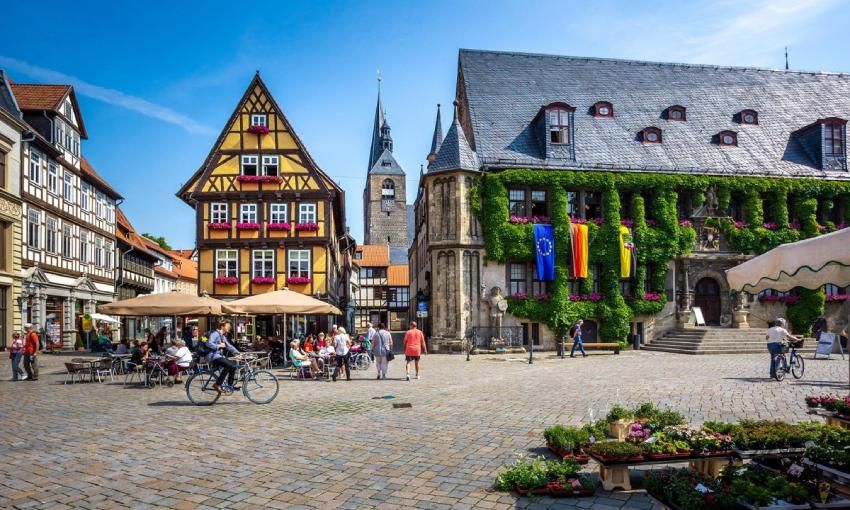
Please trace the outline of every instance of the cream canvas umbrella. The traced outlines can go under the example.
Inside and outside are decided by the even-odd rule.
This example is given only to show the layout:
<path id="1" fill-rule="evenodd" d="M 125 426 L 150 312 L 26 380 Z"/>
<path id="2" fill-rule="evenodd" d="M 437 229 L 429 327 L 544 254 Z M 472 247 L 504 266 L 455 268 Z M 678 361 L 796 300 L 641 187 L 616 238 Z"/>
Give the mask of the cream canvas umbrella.
<path id="1" fill-rule="evenodd" d="M 255 295 L 223 304 L 222 309 L 223 313 L 244 314 L 330 314 L 339 315 L 343 314 L 338 308 L 328 303 L 294 291 L 285 289 L 277 291 Z"/>
<path id="2" fill-rule="evenodd" d="M 98 312 L 108 314 L 122 316 L 152 316 L 157 317 L 191 315 L 222 315 L 222 306 L 224 302 L 205 296 L 196 296 L 173 291 L 167 293 L 153 294 L 97 306 Z"/>
<path id="3" fill-rule="evenodd" d="M 783 292 L 799 287 L 810 289 L 817 289 L 826 284 L 834 284 L 842 288 L 850 284 L 850 227 L 839 231 L 809 239 L 782 245 L 726 271 L 727 279 L 731 289 L 754 294 L 769 289 Z"/>

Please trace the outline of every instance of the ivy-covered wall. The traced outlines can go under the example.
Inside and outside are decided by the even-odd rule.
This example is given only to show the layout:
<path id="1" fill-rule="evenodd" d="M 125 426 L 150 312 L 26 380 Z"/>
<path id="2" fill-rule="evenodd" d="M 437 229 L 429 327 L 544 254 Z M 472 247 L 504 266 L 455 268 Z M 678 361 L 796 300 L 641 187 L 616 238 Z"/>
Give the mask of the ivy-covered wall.
<path id="1" fill-rule="evenodd" d="M 555 231 L 556 259 L 555 281 L 550 283 L 548 300 L 533 296 L 519 299 L 509 297 L 509 314 L 547 324 L 558 337 L 565 335 L 571 324 L 578 319 L 597 318 L 600 322 L 600 340 L 626 342 L 632 316 L 659 313 L 667 300 L 664 291 L 669 261 L 688 252 L 697 238 L 689 222 L 679 220 L 677 208 L 679 193 L 688 193 L 693 209 L 703 205 L 707 188 L 716 187 L 719 208 L 728 209 L 734 196 L 743 198 L 744 218 L 740 220 L 722 219 L 713 220 L 715 226 L 723 231 L 732 249 L 740 253 L 761 253 L 779 245 L 843 227 L 830 222 L 818 223 L 818 203 L 823 217 L 838 203 L 843 207 L 844 221 L 850 223 L 850 183 L 808 179 L 782 179 L 743 177 L 730 178 L 687 175 L 513 169 L 484 174 L 472 190 L 473 208 L 483 227 L 487 260 L 500 262 L 535 262 L 533 225 L 510 223 L 508 187 L 530 187 L 549 190 L 551 221 Z M 602 268 L 598 276 L 601 298 L 595 301 L 570 299 L 569 289 L 570 219 L 567 214 L 567 190 L 594 190 L 602 193 L 602 220 L 600 224 L 589 222 L 590 265 Z M 620 193 L 631 193 L 631 212 L 637 262 L 631 297 L 620 293 L 619 262 Z M 798 290 L 801 300 L 789 305 L 788 314 L 797 333 L 805 332 L 813 319 L 823 313 L 823 292 Z M 580 282 L 580 293 L 587 296 L 592 290 L 592 276 Z M 650 266 L 652 279 L 646 281 Z"/>

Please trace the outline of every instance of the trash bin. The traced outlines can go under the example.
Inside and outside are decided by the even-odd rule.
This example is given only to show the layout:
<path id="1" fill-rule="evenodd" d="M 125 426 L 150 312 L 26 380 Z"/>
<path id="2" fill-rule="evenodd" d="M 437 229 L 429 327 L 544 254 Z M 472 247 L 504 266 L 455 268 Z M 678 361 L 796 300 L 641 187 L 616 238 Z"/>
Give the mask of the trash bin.
<path id="1" fill-rule="evenodd" d="M 633 335 L 633 349 L 636 350 L 640 350 L 641 348 L 641 335 L 637 334 Z"/>

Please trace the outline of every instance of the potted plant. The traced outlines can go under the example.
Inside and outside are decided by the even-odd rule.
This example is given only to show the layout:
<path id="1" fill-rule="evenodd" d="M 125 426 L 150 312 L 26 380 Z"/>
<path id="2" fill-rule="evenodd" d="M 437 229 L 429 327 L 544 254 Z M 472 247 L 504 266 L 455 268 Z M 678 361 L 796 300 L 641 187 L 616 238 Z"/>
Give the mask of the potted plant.
<path id="1" fill-rule="evenodd" d="M 494 485 L 496 489 L 505 492 L 514 490 L 521 494 L 539 495 L 548 494 L 554 496 L 588 496 L 593 495 L 595 488 L 594 482 L 586 475 L 579 473 L 580 465 L 571 459 L 561 461 L 545 460 L 539 457 L 533 459 L 520 456 L 514 464 L 510 466 L 501 474 L 497 478 Z"/>
<path id="2" fill-rule="evenodd" d="M 588 446 L 586 452 L 604 464 L 611 463 L 639 462 L 643 460 L 644 447 L 635 443 L 612 441 L 607 441 L 603 442 L 598 442 Z"/>
<path id="3" fill-rule="evenodd" d="M 544 437 L 550 450 L 563 459 L 574 459 L 581 464 L 589 462 L 589 457 L 582 450 L 582 445 L 589 443 L 590 437 L 590 433 L 584 429 L 580 429 L 561 425 L 555 425 L 544 430 Z"/>
<path id="4" fill-rule="evenodd" d="M 620 441 L 625 440 L 628 434 L 629 429 L 629 425 L 634 417 L 632 411 L 618 405 L 614 405 L 609 412 L 606 417 L 609 428 L 609 436 Z"/>
<path id="5" fill-rule="evenodd" d="M 85 349 L 81 334 L 77 333 L 76 337 L 75 346 L 75 350 L 78 351 L 84 351 Z"/>

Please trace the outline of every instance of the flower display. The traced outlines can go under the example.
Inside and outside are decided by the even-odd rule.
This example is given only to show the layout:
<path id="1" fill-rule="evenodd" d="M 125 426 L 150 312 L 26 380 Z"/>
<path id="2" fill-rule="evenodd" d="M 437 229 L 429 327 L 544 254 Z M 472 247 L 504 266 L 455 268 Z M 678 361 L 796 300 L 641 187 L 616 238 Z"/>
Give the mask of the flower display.
<path id="1" fill-rule="evenodd" d="M 631 227 L 635 226 L 634 225 L 634 221 L 630 218 L 622 218 L 620 222 L 622 226 Z"/>
<path id="2" fill-rule="evenodd" d="M 779 225 L 775 222 L 765 222 L 761 225 L 766 229 L 776 231 L 779 227 Z"/>
<path id="3" fill-rule="evenodd" d="M 679 222 L 679 226 L 681 227 L 688 228 L 692 228 L 693 226 L 692 222 L 686 219 L 681 219 Z"/>
<path id="4" fill-rule="evenodd" d="M 573 302 L 584 301 L 597 302 L 602 300 L 602 294 L 595 292 L 588 294 L 571 294 L 568 299 Z"/>
<path id="5" fill-rule="evenodd" d="M 261 226 L 259 223 L 253 222 L 241 222 L 236 224 L 237 229 L 242 230 L 260 230 Z"/>
<path id="6" fill-rule="evenodd" d="M 291 229 L 291 224 L 287 222 L 281 222 L 277 223 L 267 223 L 267 230 L 288 231 Z"/>
<path id="7" fill-rule="evenodd" d="M 835 228 L 837 229 L 835 230 L 841 230 L 847 227 L 848 226 L 844 223 L 838 223 L 840 224 L 836 224 Z"/>
<path id="8" fill-rule="evenodd" d="M 214 279 L 214 283 L 219 284 L 235 284 L 239 282 L 239 279 L 236 277 L 217 277 Z"/>
<path id="9" fill-rule="evenodd" d="M 736 220 L 733 224 L 733 227 L 737 229 L 746 228 L 750 225 L 744 221 L 740 220 Z"/>
<path id="10" fill-rule="evenodd" d="M 648 301 L 656 302 L 661 300 L 661 296 L 662 297 L 660 293 L 656 291 L 650 291 L 652 292 L 645 293 L 643 296 L 643 300 Z"/>
<path id="11" fill-rule="evenodd" d="M 760 302 L 773 303 L 783 303 L 790 304 L 799 301 L 799 296 L 792 294 L 782 296 L 773 294 L 769 295 L 760 295 L 758 299 Z"/>
<path id="12" fill-rule="evenodd" d="M 288 277 L 286 281 L 287 281 L 288 284 L 307 284 L 312 282 L 312 279 L 307 277 Z"/>
<path id="13" fill-rule="evenodd" d="M 253 125 L 248 128 L 248 132 L 255 134 L 260 134 L 264 135 L 269 133 L 270 131 L 269 127 L 265 126 Z"/>
<path id="14" fill-rule="evenodd" d="M 275 278 L 271 277 L 253 277 L 251 280 L 252 283 L 257 284 L 271 284 L 275 283 Z"/>
<path id="15" fill-rule="evenodd" d="M 519 300 L 526 299 L 528 296 L 528 294 L 524 292 L 517 292 L 515 293 L 510 295 L 511 298 Z"/>
<path id="16" fill-rule="evenodd" d="M 639 421 L 634 423 L 630 426 L 629 431 L 627 438 L 628 441 L 633 442 L 640 443 L 644 441 L 649 438 L 652 434 L 649 424 L 644 424 Z"/>
<path id="17" fill-rule="evenodd" d="M 281 183 L 283 179 L 279 176 L 271 175 L 240 175 L 235 179 L 239 182 L 248 183 Z"/>
<path id="18" fill-rule="evenodd" d="M 230 230 L 232 226 L 232 224 L 228 222 L 210 222 L 207 227 L 211 230 Z"/>
<path id="19" fill-rule="evenodd" d="M 543 292 L 545 293 L 534 294 L 534 299 L 544 301 L 548 301 L 551 299 L 551 295 L 548 293 Z"/>
<path id="20" fill-rule="evenodd" d="M 307 222 L 305 223 L 299 223 L 295 224 L 295 231 L 317 231 L 319 228 L 319 224 L 312 222 Z"/>
<path id="21" fill-rule="evenodd" d="M 829 302 L 841 302 L 846 301 L 850 298 L 850 294 L 842 294 L 838 293 L 840 294 L 831 294 L 826 296 L 826 301 Z"/>
<path id="22" fill-rule="evenodd" d="M 526 224 L 530 223 L 537 224 L 548 224 L 552 220 L 547 216 L 540 216 L 536 215 L 529 217 L 524 216 L 510 215 L 509 222 L 513 224 Z"/>

